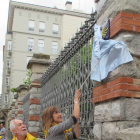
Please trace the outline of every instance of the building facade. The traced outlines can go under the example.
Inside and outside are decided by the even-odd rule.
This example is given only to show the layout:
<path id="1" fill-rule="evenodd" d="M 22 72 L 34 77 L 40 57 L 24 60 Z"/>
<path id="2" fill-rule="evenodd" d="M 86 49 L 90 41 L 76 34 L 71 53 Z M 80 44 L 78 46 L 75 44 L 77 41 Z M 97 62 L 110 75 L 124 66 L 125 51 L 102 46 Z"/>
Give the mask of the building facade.
<path id="1" fill-rule="evenodd" d="M 64 46 L 66 42 L 68 42 L 69 38 L 73 36 L 71 35 L 76 32 L 77 28 L 81 27 L 81 22 L 84 23 L 85 19 L 90 15 L 80 12 L 72 11 L 72 2 L 66 2 L 66 10 L 62 10 L 55 8 L 46 7 L 23 3 L 11 1 L 9 3 L 9 11 L 7 27 L 7 31 L 4 50 L 3 53 L 4 57 L 3 64 L 3 72 L 2 93 L 1 108 L 3 113 L 7 114 L 10 109 L 12 103 L 14 99 L 14 93 L 11 92 L 11 88 L 15 88 L 22 84 L 23 84 L 23 79 L 25 78 L 28 71 L 26 67 L 29 60 L 30 60 L 34 53 L 42 53 L 50 56 L 52 60 L 58 56 L 60 51 Z"/>

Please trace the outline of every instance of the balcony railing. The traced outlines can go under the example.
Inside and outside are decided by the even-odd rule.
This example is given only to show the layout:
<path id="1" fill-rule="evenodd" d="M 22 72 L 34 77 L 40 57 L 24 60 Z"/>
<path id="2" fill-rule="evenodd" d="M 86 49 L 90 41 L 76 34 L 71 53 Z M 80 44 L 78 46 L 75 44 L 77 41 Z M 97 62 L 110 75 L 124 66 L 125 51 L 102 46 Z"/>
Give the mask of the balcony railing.
<path id="1" fill-rule="evenodd" d="M 11 73 L 11 69 L 9 67 L 7 70 L 7 74 L 10 74 Z"/>
<path id="2" fill-rule="evenodd" d="M 10 50 L 8 50 L 8 55 L 11 56 L 12 55 L 12 51 Z"/>
<path id="3" fill-rule="evenodd" d="M 32 27 L 27 28 L 30 30 L 28 31 L 34 31 L 34 28 Z"/>
<path id="4" fill-rule="evenodd" d="M 58 31 L 53 31 L 53 36 L 58 36 Z"/>
<path id="5" fill-rule="evenodd" d="M 33 45 L 28 45 L 28 51 L 32 51 L 33 49 Z"/>
<path id="6" fill-rule="evenodd" d="M 10 87 L 8 86 L 6 86 L 6 91 L 9 92 L 10 92 Z"/>
<path id="7" fill-rule="evenodd" d="M 45 29 L 41 29 L 40 27 L 39 32 L 40 32 L 44 33 L 45 31 Z"/>

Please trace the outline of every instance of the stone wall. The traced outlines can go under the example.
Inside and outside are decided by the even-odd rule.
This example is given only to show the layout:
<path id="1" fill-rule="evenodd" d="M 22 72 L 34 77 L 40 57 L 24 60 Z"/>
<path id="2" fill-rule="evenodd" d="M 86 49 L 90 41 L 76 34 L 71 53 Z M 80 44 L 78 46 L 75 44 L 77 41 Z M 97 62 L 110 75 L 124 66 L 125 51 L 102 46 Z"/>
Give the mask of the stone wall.
<path id="1" fill-rule="evenodd" d="M 111 72 L 109 73 L 108 77 L 100 82 L 95 82 L 95 87 L 93 90 L 93 97 L 92 101 L 95 105 L 94 116 L 95 125 L 93 129 L 94 136 L 94 140 L 125 140 L 138 139 L 139 135 L 138 131 L 140 126 L 140 52 L 140 11 L 140 1 L 135 0 L 133 1 L 129 0 L 125 1 L 119 0 L 96 0 L 97 4 L 97 9 L 98 17 L 97 24 L 102 25 L 107 19 L 111 19 L 110 37 L 115 40 L 122 41 L 127 45 L 130 52 L 133 58 L 133 61 L 126 64 L 121 65 Z"/>
<path id="2" fill-rule="evenodd" d="M 120 140 L 140 140 L 140 127 L 133 127 L 135 128 L 126 129 L 115 133 L 116 138 Z"/>
<path id="3" fill-rule="evenodd" d="M 28 70 L 30 67 L 31 71 L 31 76 L 30 80 L 31 84 L 30 85 L 30 89 L 29 94 L 30 92 L 29 99 L 29 108 L 28 125 L 28 129 L 29 133 L 36 137 L 38 137 L 39 130 L 40 126 L 40 115 L 41 117 L 40 111 L 41 107 L 40 103 L 41 91 L 41 85 L 40 80 L 41 82 L 41 77 L 42 75 L 49 66 L 51 63 L 50 56 L 39 54 L 34 54 L 32 58 L 29 62 L 27 66 Z"/>
<path id="4" fill-rule="evenodd" d="M 94 140 L 116 140 L 115 135 L 115 133 L 121 131 L 121 130 L 130 128 L 135 127 L 140 127 L 140 79 L 136 79 L 128 77 L 121 77 L 105 84 L 99 86 L 93 89 L 93 98 L 92 102 L 95 103 L 95 107 L 94 116 L 95 125 L 93 130 L 94 134 Z"/>

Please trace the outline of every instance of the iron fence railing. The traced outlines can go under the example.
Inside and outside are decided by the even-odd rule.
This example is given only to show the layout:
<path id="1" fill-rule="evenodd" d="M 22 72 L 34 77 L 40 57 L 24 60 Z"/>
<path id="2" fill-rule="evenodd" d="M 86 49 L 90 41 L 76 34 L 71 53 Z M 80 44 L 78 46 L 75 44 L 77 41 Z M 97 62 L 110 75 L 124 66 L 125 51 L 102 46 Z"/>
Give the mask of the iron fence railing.
<path id="1" fill-rule="evenodd" d="M 59 57 L 55 60 L 42 76 L 41 87 L 41 115 L 45 108 L 52 106 L 57 106 L 61 107 L 61 111 L 63 119 L 64 120 L 65 120 L 71 116 L 73 112 L 74 102 L 73 103 L 75 91 L 80 88 L 80 87 L 88 75 L 90 71 L 91 67 L 90 68 L 91 60 L 91 52 L 93 44 L 94 29 L 94 25 L 96 22 L 95 17 L 96 13 L 92 13 L 90 19 L 86 20 L 84 26 L 80 27 L 80 31 L 75 34 L 75 37 L 72 37 L 70 42 L 64 48 L 60 53 Z M 94 113 L 94 106 L 92 103 L 92 90 L 94 85 L 92 81 L 88 78 L 81 91 L 82 95 L 80 101 L 80 116 L 81 116 L 79 121 L 80 125 L 81 135 L 80 139 L 83 140 L 89 140 L 95 138 L 93 137 L 93 133 L 94 117 L 93 119 Z M 40 124 L 40 131 L 39 133 L 40 137 L 43 135 L 42 130 Z"/>
<path id="2" fill-rule="evenodd" d="M 23 117 L 24 123 L 28 129 L 28 124 L 29 110 L 29 105 L 30 93 L 28 92 L 25 96 L 23 100 L 23 115 L 24 119 Z"/>

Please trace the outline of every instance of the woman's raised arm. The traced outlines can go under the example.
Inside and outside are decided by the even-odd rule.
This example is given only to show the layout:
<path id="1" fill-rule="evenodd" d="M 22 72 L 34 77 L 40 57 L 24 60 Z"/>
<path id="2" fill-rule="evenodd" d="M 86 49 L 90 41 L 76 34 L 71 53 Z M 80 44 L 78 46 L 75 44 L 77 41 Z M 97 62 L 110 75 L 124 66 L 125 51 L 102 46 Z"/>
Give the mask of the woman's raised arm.
<path id="1" fill-rule="evenodd" d="M 74 102 L 74 106 L 73 117 L 74 115 L 77 120 L 77 122 L 74 127 L 74 131 L 77 138 L 81 137 L 80 136 L 80 130 L 78 120 L 80 117 L 80 110 L 79 103 L 79 99 L 81 96 L 81 94 L 80 89 L 76 91 L 75 94 Z"/>

